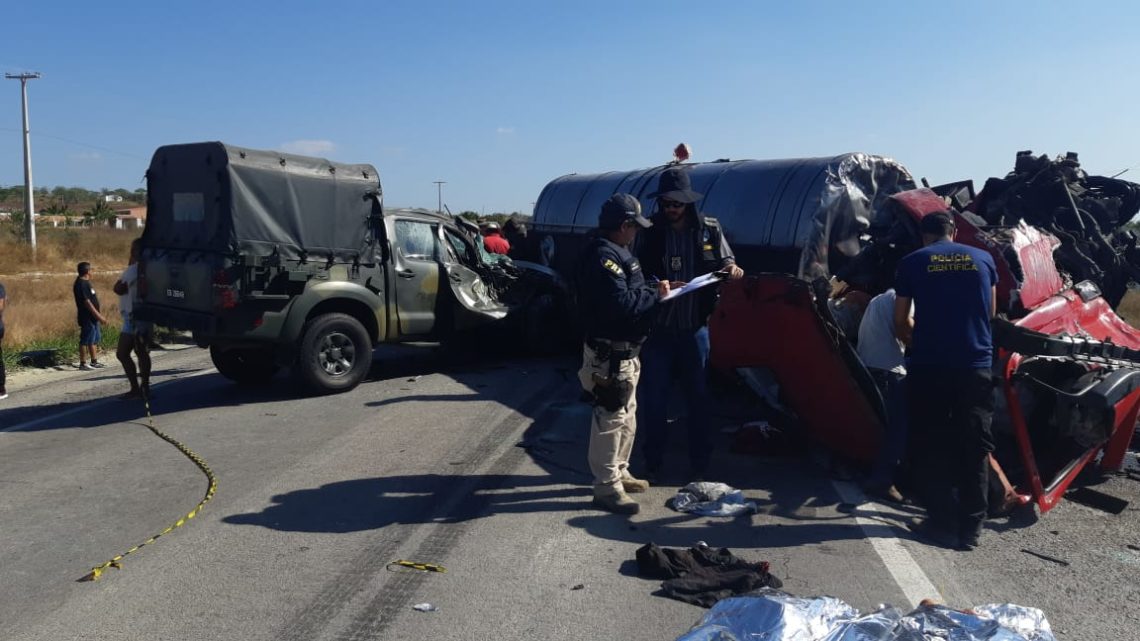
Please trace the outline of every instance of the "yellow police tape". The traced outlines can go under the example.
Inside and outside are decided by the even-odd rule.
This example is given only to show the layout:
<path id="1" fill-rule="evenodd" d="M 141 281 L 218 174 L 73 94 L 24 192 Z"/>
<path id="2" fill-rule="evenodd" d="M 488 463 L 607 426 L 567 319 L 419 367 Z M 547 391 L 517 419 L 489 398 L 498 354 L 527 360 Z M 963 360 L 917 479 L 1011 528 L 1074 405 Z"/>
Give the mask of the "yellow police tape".
<path id="1" fill-rule="evenodd" d="M 389 563 L 386 568 L 390 571 L 394 571 L 391 568 L 393 565 L 421 571 L 445 573 L 446 569 L 442 566 L 436 564 L 426 563 L 422 563 L 404 560 L 396 560 Z"/>
<path id="2" fill-rule="evenodd" d="M 216 491 L 217 483 L 216 478 L 207 464 L 201 457 L 179 441 L 157 429 L 154 424 L 148 397 L 143 397 L 148 423 L 146 427 L 157 436 L 173 445 L 193 462 L 205 475 L 209 482 L 205 495 L 195 508 L 159 533 L 102 564 L 95 567 L 78 581 L 93 581 L 98 580 L 104 571 L 109 568 L 122 569 L 121 562 L 123 558 L 154 542 L 161 537 L 180 527 L 193 518 L 201 511 L 204 505 L 212 499 Z"/>

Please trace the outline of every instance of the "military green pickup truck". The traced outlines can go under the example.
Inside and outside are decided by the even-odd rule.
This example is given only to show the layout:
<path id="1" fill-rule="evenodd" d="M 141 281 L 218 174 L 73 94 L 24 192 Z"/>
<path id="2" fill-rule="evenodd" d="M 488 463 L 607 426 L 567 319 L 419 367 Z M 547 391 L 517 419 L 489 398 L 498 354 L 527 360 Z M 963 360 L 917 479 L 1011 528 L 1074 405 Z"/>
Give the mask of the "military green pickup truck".
<path id="1" fill-rule="evenodd" d="M 156 150 L 147 173 L 148 219 L 143 237 L 135 317 L 167 327 L 191 331 L 199 347 L 207 347 L 220 374 L 239 383 L 265 382 L 286 367 L 310 394 L 351 390 L 369 374 L 375 344 L 386 342 L 455 340 L 487 326 L 505 328 L 524 345 L 540 346 L 564 313 L 565 287 L 553 270 L 486 254 L 476 228 L 458 218 L 425 210 L 384 210 L 378 171 L 368 164 L 347 164 L 271 151 L 260 151 L 213 142 L 164 146 Z"/>

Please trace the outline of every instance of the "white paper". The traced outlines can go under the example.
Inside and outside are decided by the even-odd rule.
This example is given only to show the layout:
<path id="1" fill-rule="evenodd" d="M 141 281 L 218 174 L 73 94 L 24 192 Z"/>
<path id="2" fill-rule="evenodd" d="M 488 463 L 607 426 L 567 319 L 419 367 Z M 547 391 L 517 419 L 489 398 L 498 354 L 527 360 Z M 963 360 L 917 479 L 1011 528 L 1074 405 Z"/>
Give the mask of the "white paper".
<path id="1" fill-rule="evenodd" d="M 672 289 L 661 301 L 668 301 L 685 294 L 710 285 L 719 283 L 724 279 L 724 275 L 718 272 L 713 272 L 696 277 L 681 287 L 676 289 Z"/>

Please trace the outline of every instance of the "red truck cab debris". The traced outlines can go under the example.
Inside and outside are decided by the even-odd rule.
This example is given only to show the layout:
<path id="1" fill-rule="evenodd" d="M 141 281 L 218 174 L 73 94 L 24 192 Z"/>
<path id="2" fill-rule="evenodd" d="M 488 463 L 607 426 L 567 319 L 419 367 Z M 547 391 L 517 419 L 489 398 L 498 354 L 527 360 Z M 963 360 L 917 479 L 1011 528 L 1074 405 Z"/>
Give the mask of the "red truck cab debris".
<path id="1" fill-rule="evenodd" d="M 1000 383 L 994 430 L 998 446 L 995 456 L 1013 483 L 1022 502 L 1034 501 L 1043 513 L 1054 507 L 1078 474 L 1098 457 L 1101 470 L 1120 469 L 1140 411 L 1140 332 L 1119 318 L 1091 281 L 1072 285 L 1058 270 L 1052 255 L 1059 242 L 1055 236 L 1028 225 L 992 227 L 973 214 L 958 212 L 956 241 L 988 250 L 994 258 L 999 271 L 998 300 L 999 318 L 995 320 L 996 374 Z M 796 413 L 811 438 L 856 462 L 871 462 L 882 438 L 883 408 L 878 393 L 842 327 L 827 302 L 831 288 L 784 274 L 764 274 L 721 285 L 721 299 L 710 321 L 712 363 L 718 369 L 768 368 L 780 385 L 781 400 Z M 917 222 L 927 214 L 948 209 L 945 200 L 931 189 L 916 189 L 891 195 L 889 206 L 900 225 L 917 230 Z M 906 253 L 892 248 L 896 257 Z"/>

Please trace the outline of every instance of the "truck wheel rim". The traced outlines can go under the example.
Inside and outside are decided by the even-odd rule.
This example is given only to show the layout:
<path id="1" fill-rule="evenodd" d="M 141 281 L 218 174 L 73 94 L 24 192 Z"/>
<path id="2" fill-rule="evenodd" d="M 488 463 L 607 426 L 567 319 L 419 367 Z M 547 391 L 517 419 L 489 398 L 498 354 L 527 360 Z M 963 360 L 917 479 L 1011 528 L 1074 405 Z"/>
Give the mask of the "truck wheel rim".
<path id="1" fill-rule="evenodd" d="M 330 377 L 339 377 L 345 375 L 351 370 L 355 359 L 355 346 L 351 339 L 343 333 L 335 332 L 327 335 L 322 339 L 318 354 L 318 363 Z"/>

